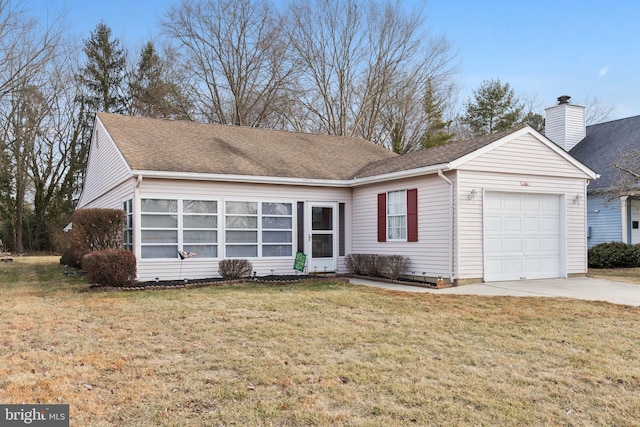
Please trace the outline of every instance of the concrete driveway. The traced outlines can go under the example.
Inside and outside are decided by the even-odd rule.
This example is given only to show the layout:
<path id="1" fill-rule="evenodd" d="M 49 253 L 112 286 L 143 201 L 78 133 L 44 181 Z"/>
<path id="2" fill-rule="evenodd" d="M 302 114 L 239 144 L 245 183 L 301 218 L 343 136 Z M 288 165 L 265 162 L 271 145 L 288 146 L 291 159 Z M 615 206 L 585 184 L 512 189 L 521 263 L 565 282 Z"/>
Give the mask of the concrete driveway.
<path id="1" fill-rule="evenodd" d="M 597 301 L 604 301 L 617 304 L 640 306 L 640 284 L 633 284 L 583 277 L 576 277 L 565 279 L 546 279 L 483 283 L 440 289 L 434 289 L 380 282 L 356 278 L 349 278 L 350 283 L 372 286 L 392 290 L 421 293 L 494 296 L 539 297 L 570 298 Z"/>

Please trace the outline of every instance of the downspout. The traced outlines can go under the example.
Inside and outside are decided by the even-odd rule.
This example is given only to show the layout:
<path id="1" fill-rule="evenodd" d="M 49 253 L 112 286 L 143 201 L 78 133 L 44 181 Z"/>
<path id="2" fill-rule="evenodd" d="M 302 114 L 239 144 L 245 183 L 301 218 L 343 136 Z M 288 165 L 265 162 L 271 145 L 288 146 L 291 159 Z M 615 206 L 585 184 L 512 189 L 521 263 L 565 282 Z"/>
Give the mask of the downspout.
<path id="1" fill-rule="evenodd" d="M 449 219 L 448 221 L 449 233 L 449 275 L 452 284 L 455 280 L 453 268 L 454 248 L 453 242 L 454 240 L 454 231 L 453 222 L 454 218 L 453 191 L 453 185 L 452 181 L 447 178 L 443 173 L 442 169 L 439 169 L 437 173 L 439 177 L 443 179 L 449 186 L 449 204 L 450 208 L 448 213 Z"/>

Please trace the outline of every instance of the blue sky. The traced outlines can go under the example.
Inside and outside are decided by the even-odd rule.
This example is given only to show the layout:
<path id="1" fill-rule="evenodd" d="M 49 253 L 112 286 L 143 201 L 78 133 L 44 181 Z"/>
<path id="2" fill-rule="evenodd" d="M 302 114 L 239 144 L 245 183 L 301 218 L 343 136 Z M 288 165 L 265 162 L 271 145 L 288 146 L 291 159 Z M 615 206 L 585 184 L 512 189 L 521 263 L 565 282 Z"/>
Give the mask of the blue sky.
<path id="1" fill-rule="evenodd" d="M 559 95 L 571 95 L 573 103 L 582 104 L 588 97 L 599 99 L 601 103 L 615 107 L 609 119 L 640 115 L 640 1 L 634 0 L 508 0 L 431 0 L 426 2 L 427 24 L 430 35 L 445 35 L 452 44 L 460 68 L 456 77 L 460 90 L 460 102 L 464 101 L 486 79 L 499 79 L 510 84 L 521 97 L 536 98 L 538 110 L 554 105 Z M 157 37 L 160 31 L 158 24 L 168 8 L 180 0 L 31 0 L 35 7 L 55 13 L 66 6 L 72 31 L 84 39 L 101 19 L 112 28 L 114 34 L 130 51 L 137 51 L 145 41 Z"/>

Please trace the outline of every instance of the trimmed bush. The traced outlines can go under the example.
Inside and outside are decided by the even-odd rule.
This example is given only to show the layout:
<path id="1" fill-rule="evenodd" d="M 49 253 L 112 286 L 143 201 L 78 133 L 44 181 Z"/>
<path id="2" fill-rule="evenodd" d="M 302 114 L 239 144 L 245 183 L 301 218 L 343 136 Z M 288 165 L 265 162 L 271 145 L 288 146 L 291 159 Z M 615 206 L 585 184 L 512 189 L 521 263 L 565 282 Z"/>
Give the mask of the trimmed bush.
<path id="1" fill-rule="evenodd" d="M 385 256 L 380 256 L 379 262 L 380 268 L 384 275 L 392 280 L 397 280 L 401 276 L 409 269 L 410 263 L 410 258 L 404 256 L 398 255 L 387 255 Z"/>
<path id="2" fill-rule="evenodd" d="M 348 254 L 345 258 L 345 263 L 346 267 L 351 274 L 360 275 L 365 275 L 365 260 L 366 254 Z"/>
<path id="3" fill-rule="evenodd" d="M 590 268 L 621 268 L 640 267 L 640 245 L 631 245 L 620 242 L 610 242 L 598 244 L 588 250 L 588 263 Z"/>
<path id="4" fill-rule="evenodd" d="M 250 276 L 253 270 L 252 263 L 245 259 L 226 259 L 219 262 L 218 267 L 218 271 L 222 278 L 228 280 L 235 280 L 240 279 L 244 277 Z"/>
<path id="5" fill-rule="evenodd" d="M 133 253 L 127 250 L 121 249 L 106 249 L 108 250 L 95 251 L 83 256 L 82 261 L 82 268 L 87 271 L 87 279 L 90 283 L 102 286 L 124 287 L 132 285 L 135 281 L 136 273 L 136 259 Z"/>
<path id="6" fill-rule="evenodd" d="M 380 277 L 384 276 L 396 280 L 409 269 L 410 262 L 410 258 L 399 255 L 356 254 L 348 254 L 345 258 L 345 264 L 348 270 L 351 274 L 362 275 L 373 277 Z"/>
<path id="7" fill-rule="evenodd" d="M 60 261 L 60 265 L 67 266 L 77 268 L 81 268 L 82 257 L 87 253 L 82 253 L 77 249 L 72 247 L 66 250 L 62 255 Z"/>
<path id="8" fill-rule="evenodd" d="M 98 251 L 108 249 L 117 249 L 121 248 L 124 241 L 124 229 L 126 218 L 125 210 L 117 209 L 79 209 L 72 214 L 72 241 L 71 246 L 72 250 L 76 252 L 76 256 L 82 258 L 84 255 L 94 251 Z"/>

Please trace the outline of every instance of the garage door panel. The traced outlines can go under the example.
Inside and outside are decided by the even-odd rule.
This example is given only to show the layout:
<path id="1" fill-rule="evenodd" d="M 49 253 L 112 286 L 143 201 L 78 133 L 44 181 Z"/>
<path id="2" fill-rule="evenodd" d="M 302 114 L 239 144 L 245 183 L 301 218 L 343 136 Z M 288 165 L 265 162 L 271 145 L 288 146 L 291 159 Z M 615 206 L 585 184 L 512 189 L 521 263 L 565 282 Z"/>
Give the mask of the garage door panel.
<path id="1" fill-rule="evenodd" d="M 542 251 L 543 249 L 543 239 L 534 237 L 524 238 L 525 245 L 524 243 L 524 250 L 527 254 L 538 253 Z"/>
<path id="2" fill-rule="evenodd" d="M 519 238 L 504 238 L 502 240 L 501 253 L 508 253 L 512 255 L 521 254 L 523 250 L 523 239 Z"/>
<path id="3" fill-rule="evenodd" d="M 541 221 L 539 217 L 527 217 L 523 218 L 523 231 L 527 233 L 538 233 L 541 229 Z"/>
<path id="4" fill-rule="evenodd" d="M 515 232 L 520 233 L 522 230 L 522 218 L 509 216 L 503 219 L 503 231 L 509 233 L 513 233 Z"/>
<path id="5" fill-rule="evenodd" d="M 502 252 L 502 239 L 491 239 L 487 238 L 489 239 L 485 239 L 485 252 L 489 254 L 501 254 Z"/>
<path id="6" fill-rule="evenodd" d="M 561 227 L 560 196 L 554 195 L 546 195 L 526 193 L 499 193 L 487 192 L 484 205 L 485 235 L 485 280 L 489 281 L 560 277 L 561 271 L 560 265 Z"/>
<path id="7" fill-rule="evenodd" d="M 536 211 L 540 211 L 541 207 L 540 199 L 536 197 L 525 197 L 527 196 L 523 197 L 524 201 L 523 206 L 523 210 L 527 212 Z"/>
<path id="8" fill-rule="evenodd" d="M 503 211 L 521 211 L 521 200 L 518 198 L 506 197 L 502 199 L 502 201 L 501 206 Z"/>
<path id="9" fill-rule="evenodd" d="M 545 252 L 553 255 L 556 256 L 560 254 L 559 249 L 560 245 L 560 241 L 559 238 L 555 237 L 544 237 L 546 238 L 542 238 L 542 243 L 543 249 Z"/>
<path id="10" fill-rule="evenodd" d="M 541 219 L 541 227 L 540 231 L 544 233 L 549 233 L 558 234 L 560 230 L 560 223 L 559 218 L 550 218 L 546 217 Z"/>
<path id="11" fill-rule="evenodd" d="M 486 217 L 485 220 L 485 232 L 500 232 L 502 229 L 502 219 L 499 217 L 492 216 L 490 217 Z"/>

